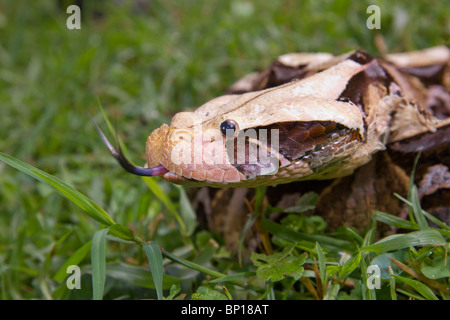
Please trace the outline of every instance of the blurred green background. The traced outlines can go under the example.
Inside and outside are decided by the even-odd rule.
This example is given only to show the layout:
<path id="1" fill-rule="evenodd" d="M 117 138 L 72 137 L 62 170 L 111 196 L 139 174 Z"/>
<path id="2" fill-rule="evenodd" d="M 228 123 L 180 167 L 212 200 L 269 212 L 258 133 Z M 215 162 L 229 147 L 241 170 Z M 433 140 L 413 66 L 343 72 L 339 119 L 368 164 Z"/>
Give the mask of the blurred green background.
<path id="1" fill-rule="evenodd" d="M 74 1 L 51 1 L 0 0 L 0 150 L 56 176 L 90 197 L 119 222 L 133 228 L 145 240 L 157 239 L 161 246 L 170 251 L 184 254 L 187 250 L 177 237 L 170 220 L 164 218 L 165 206 L 151 194 L 142 180 L 126 173 L 116 164 L 98 137 L 88 115 L 92 115 L 102 128 L 107 128 L 98 108 L 101 103 L 111 121 L 116 123 L 121 140 L 127 145 L 130 158 L 136 163 L 144 164 L 144 143 L 152 130 L 169 121 L 175 112 L 195 107 L 224 92 L 232 82 L 250 72 L 264 69 L 279 54 L 298 51 L 342 53 L 360 47 L 376 55 L 375 36 L 382 35 L 390 52 L 406 51 L 449 43 L 450 35 L 449 5 L 447 1 L 328 1 L 256 1 L 246 0 L 170 1 L 83 1 L 81 30 L 68 30 L 66 8 Z M 0 299 L 40 299 L 91 298 L 89 276 L 83 277 L 83 290 L 70 291 L 52 279 L 71 254 L 89 241 L 99 226 L 75 206 L 46 186 L 0 162 Z M 112 273 L 105 292 L 107 298 L 139 298 L 154 297 L 154 292 L 146 287 L 136 268 L 144 264 L 143 253 L 135 246 L 107 242 Z M 371 3 L 381 8 L 381 30 L 369 30 L 365 23 L 370 15 L 365 11 Z M 157 181 L 175 203 L 179 202 L 178 190 L 162 180 Z M 89 270 L 88 256 L 79 264 Z M 192 283 L 183 292 L 195 290 Z M 136 276 L 135 283 L 130 278 L 130 273 Z M 190 248 L 191 255 L 199 254 Z M 180 277 L 180 270 L 173 273 Z"/>

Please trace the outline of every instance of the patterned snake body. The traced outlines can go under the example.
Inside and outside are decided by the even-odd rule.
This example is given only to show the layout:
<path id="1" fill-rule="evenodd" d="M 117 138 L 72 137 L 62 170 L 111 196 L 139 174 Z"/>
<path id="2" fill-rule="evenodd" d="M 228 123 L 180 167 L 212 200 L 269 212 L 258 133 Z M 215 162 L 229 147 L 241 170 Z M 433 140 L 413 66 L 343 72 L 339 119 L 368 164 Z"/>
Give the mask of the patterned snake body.
<path id="1" fill-rule="evenodd" d="M 170 127 L 165 124 L 151 133 L 146 142 L 147 168 L 134 167 L 118 152 L 109 145 L 110 149 L 119 161 L 128 171 L 142 175 L 160 175 L 170 182 L 191 186 L 234 187 L 251 187 L 282 184 L 300 180 L 329 179 L 345 176 L 369 161 L 375 152 L 385 149 L 387 144 L 442 127 L 450 124 L 450 118 L 445 115 L 433 115 L 433 108 L 439 105 L 449 109 L 450 67 L 450 50 L 446 47 L 437 47 L 405 54 L 391 54 L 377 60 L 363 51 L 355 51 L 338 56 L 323 53 L 311 54 L 289 54 L 279 57 L 269 69 L 245 77 L 232 86 L 229 93 L 209 101 L 193 112 L 180 112 L 173 117 Z"/>

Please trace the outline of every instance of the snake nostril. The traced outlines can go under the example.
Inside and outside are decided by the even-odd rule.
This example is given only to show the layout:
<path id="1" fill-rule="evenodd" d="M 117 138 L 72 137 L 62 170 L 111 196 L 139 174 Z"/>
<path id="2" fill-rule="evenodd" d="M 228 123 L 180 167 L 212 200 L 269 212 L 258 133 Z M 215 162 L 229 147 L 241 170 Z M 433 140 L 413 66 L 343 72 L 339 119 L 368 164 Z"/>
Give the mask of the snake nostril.
<path id="1" fill-rule="evenodd" d="M 175 142 L 178 141 L 185 141 L 189 143 L 191 140 L 191 135 L 185 130 L 174 130 L 170 135 L 170 140 Z"/>

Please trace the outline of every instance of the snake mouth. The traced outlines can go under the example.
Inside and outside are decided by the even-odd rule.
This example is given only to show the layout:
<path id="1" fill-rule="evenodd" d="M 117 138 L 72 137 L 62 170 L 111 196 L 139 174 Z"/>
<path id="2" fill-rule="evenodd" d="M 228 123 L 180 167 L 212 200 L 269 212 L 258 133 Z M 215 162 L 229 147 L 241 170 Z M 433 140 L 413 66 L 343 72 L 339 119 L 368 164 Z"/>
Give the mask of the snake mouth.
<path id="1" fill-rule="evenodd" d="M 335 155 L 343 154 L 350 150 L 357 142 L 363 140 L 358 129 L 351 129 L 346 126 L 333 121 L 296 121 L 294 122 L 287 122 L 277 123 L 267 126 L 254 128 L 256 133 L 255 139 L 249 139 L 245 136 L 245 148 L 240 148 L 243 152 L 244 156 L 239 157 L 239 143 L 233 142 L 234 148 L 228 151 L 234 160 L 233 165 L 236 169 L 247 177 L 247 179 L 255 177 L 262 174 L 272 164 L 261 162 L 260 153 L 253 157 L 253 162 L 251 162 L 251 146 L 254 142 L 261 143 L 260 132 L 274 132 L 276 129 L 275 142 L 273 134 L 268 135 L 264 143 L 267 153 L 267 157 L 276 157 L 279 162 L 277 167 L 281 167 L 297 161 L 302 160 L 306 162 L 313 167 L 327 163 Z M 242 159 L 241 162 L 235 160 Z"/>
<path id="2" fill-rule="evenodd" d="M 97 131 L 103 142 L 113 156 L 122 167 L 124 169 L 128 172 L 140 176 L 157 176 L 164 175 L 170 171 L 162 165 L 158 165 L 154 167 L 148 168 L 144 167 L 136 166 L 129 161 L 124 154 L 121 149 L 118 143 L 116 145 L 117 150 L 113 147 L 104 134 L 93 119 L 91 119 L 95 126 Z"/>

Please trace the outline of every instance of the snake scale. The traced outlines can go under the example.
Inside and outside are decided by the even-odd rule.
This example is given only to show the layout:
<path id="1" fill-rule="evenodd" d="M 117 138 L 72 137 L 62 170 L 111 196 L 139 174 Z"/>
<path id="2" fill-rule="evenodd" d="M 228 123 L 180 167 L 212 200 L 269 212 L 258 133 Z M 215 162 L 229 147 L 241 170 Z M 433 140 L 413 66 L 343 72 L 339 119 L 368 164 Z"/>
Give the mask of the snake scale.
<path id="1" fill-rule="evenodd" d="M 99 129 L 103 140 L 119 163 L 128 171 L 134 174 L 146 176 L 160 176 L 173 183 L 197 187 L 201 186 L 239 188 L 279 185 L 295 181 L 332 179 L 349 175 L 356 169 L 367 163 L 377 151 L 386 149 L 386 145 L 450 126 L 450 50 L 445 45 L 412 52 L 388 54 L 377 59 L 361 49 L 341 55 L 334 55 L 326 53 L 291 53 L 280 56 L 264 71 L 250 74 L 233 84 L 226 94 L 207 102 L 192 112 L 182 112 L 175 114 L 170 125 L 164 124 L 152 132 L 146 141 L 146 152 L 147 162 L 145 167 L 137 167 L 130 163 L 119 149 L 114 149 Z"/>

